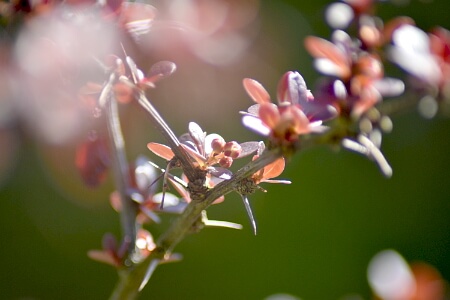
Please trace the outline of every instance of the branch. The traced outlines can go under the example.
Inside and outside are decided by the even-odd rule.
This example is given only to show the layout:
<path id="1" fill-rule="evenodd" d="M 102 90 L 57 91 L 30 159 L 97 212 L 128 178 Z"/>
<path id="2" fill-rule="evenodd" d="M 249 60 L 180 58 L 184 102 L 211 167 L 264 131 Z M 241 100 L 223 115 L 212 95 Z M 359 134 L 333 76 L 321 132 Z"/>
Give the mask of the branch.
<path id="1" fill-rule="evenodd" d="M 249 177 L 267 165 L 273 162 L 283 155 L 279 148 L 271 150 L 267 150 L 257 159 L 249 163 L 234 174 L 231 179 L 223 181 L 207 192 L 203 201 L 191 201 L 182 214 L 173 222 L 171 226 L 157 241 L 157 248 L 141 263 L 130 269 L 122 270 L 119 274 L 119 281 L 110 299 L 112 300 L 121 299 L 132 299 L 137 296 L 142 283 L 152 262 L 156 259 L 163 259 L 171 254 L 176 245 L 190 233 L 193 225 L 201 218 L 202 211 L 208 207 L 219 197 L 234 191 L 237 184 L 244 179 Z"/>
<path id="2" fill-rule="evenodd" d="M 112 73 L 107 84 L 102 92 L 102 96 L 106 97 L 107 115 L 108 132 L 109 134 L 112 151 L 113 159 L 112 158 L 113 165 L 115 184 L 120 195 L 122 207 L 120 214 L 121 223 L 124 237 L 123 238 L 124 242 L 128 244 L 128 254 L 133 255 L 135 248 L 135 242 L 137 229 L 135 220 L 137 212 L 137 207 L 131 198 L 129 192 L 129 176 L 128 167 L 125 150 L 125 145 L 121 129 L 120 120 L 118 113 L 118 108 L 116 100 L 111 89 L 116 76 Z"/>

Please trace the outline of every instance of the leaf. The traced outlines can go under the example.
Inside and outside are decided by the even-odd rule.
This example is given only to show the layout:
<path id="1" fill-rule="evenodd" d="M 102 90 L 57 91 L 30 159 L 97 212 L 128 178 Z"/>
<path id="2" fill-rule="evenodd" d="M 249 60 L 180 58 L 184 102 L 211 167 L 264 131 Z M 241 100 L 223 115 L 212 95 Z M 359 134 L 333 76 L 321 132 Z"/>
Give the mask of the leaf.
<path id="1" fill-rule="evenodd" d="M 145 191 L 149 194 L 153 194 L 155 192 L 154 188 L 156 187 L 151 188 L 154 181 L 158 179 L 158 176 L 156 172 L 154 167 L 150 164 L 148 159 L 144 156 L 140 156 L 136 159 L 135 164 L 134 175 L 137 189 L 141 191 Z"/>
<path id="2" fill-rule="evenodd" d="M 247 109 L 248 113 L 252 114 L 253 115 L 258 116 L 260 105 L 261 104 L 255 104 L 251 106 Z"/>
<path id="3" fill-rule="evenodd" d="M 325 58 L 331 61 L 337 67 L 339 76 L 343 78 L 347 78 L 351 72 L 349 64 L 346 57 L 342 51 L 334 44 L 324 39 L 317 37 L 312 36 L 308 36 L 305 40 L 305 47 L 310 54 L 314 57 L 319 58 Z"/>
<path id="4" fill-rule="evenodd" d="M 242 121 L 243 125 L 252 130 L 264 136 L 268 136 L 270 133 L 270 128 L 265 125 L 260 119 L 254 116 L 250 115 L 245 115 L 242 119 Z"/>
<path id="5" fill-rule="evenodd" d="M 187 206 L 187 203 L 185 202 L 180 202 L 176 205 L 172 206 L 165 206 L 163 211 L 166 213 L 179 214 L 180 214 L 184 211 Z"/>
<path id="6" fill-rule="evenodd" d="M 198 151 L 197 147 L 192 139 L 191 135 L 189 133 L 185 133 L 178 137 L 180 143 L 184 144 L 193 149 L 196 151 Z"/>
<path id="7" fill-rule="evenodd" d="M 240 144 L 242 150 L 238 157 L 239 158 L 241 158 L 249 155 L 254 153 L 258 150 L 260 146 L 260 142 L 252 141 L 248 142 L 245 142 Z"/>
<path id="8" fill-rule="evenodd" d="M 175 206 L 179 204 L 179 198 L 172 194 L 171 193 L 167 193 L 163 194 L 164 193 L 158 193 L 153 196 L 153 202 L 156 203 L 162 203 L 164 199 L 165 206 Z"/>
<path id="9" fill-rule="evenodd" d="M 395 31 L 396 30 L 402 26 L 407 25 L 415 25 L 415 21 L 412 18 L 404 16 L 400 16 L 393 19 L 392 19 L 384 24 L 383 31 L 383 41 L 387 43 L 392 39 L 392 36 Z"/>
<path id="10" fill-rule="evenodd" d="M 261 105 L 259 109 L 259 117 L 263 123 L 273 130 L 278 124 L 280 120 L 280 113 L 278 108 L 277 107 L 270 104 L 264 104 L 266 105 Z M 287 108 L 291 107 L 293 106 L 287 106 L 289 107 Z"/>
<path id="11" fill-rule="evenodd" d="M 141 212 L 151 220 L 156 223 L 158 224 L 161 223 L 161 219 L 159 217 L 155 212 L 148 208 L 144 206 L 141 206 L 140 209 Z"/>
<path id="12" fill-rule="evenodd" d="M 258 146 L 257 153 L 256 155 L 258 156 L 262 155 L 262 154 L 264 151 L 266 146 L 265 146 L 264 142 L 260 141 Z M 253 161 L 255 158 L 254 156 Z"/>
<path id="13" fill-rule="evenodd" d="M 147 148 L 155 154 L 162 158 L 166 159 L 168 161 L 172 159 L 175 155 L 171 149 L 171 148 L 165 145 L 157 143 L 152 142 L 147 144 Z"/>
<path id="14" fill-rule="evenodd" d="M 110 153 L 106 141 L 101 137 L 96 137 L 94 138 L 89 138 L 77 147 L 75 158 L 75 165 L 80 173 L 81 177 L 86 185 L 93 188 L 98 186 L 105 181 L 110 163 Z"/>
<path id="15" fill-rule="evenodd" d="M 269 93 L 266 90 L 258 81 L 248 78 L 244 78 L 243 83 L 244 87 L 248 94 L 252 99 L 255 102 L 259 104 L 265 103 L 269 103 L 271 102 Z"/>
<path id="16" fill-rule="evenodd" d="M 205 143 L 205 139 L 206 135 L 198 124 L 194 122 L 190 122 L 188 126 L 189 133 L 197 147 L 201 155 L 205 156 L 205 151 L 204 147 Z"/>
<path id="17" fill-rule="evenodd" d="M 285 73 L 279 81 L 277 91 L 277 97 L 279 102 L 288 102 L 292 104 L 300 104 L 308 102 L 308 92 L 306 84 L 302 76 L 297 72 L 290 71 Z"/>
<path id="18" fill-rule="evenodd" d="M 171 178 L 168 178 L 169 182 L 171 183 L 174 188 L 187 203 L 188 203 L 191 201 L 190 196 L 186 189 L 186 186 L 183 185 L 179 182 Z M 181 179 L 180 180 L 181 182 Z"/>
<path id="19" fill-rule="evenodd" d="M 109 252 L 101 250 L 90 250 L 87 252 L 87 256 L 92 259 L 96 261 L 108 264 L 113 266 L 118 267 L 119 265 L 115 258 Z"/>
<path id="20" fill-rule="evenodd" d="M 221 181 L 231 179 L 232 173 L 231 171 L 225 168 L 219 167 L 212 167 L 209 169 L 209 173 L 214 177 L 221 179 Z M 214 181 L 215 184 L 219 183 L 215 181 Z"/>
<path id="21" fill-rule="evenodd" d="M 176 71 L 176 64 L 170 61 L 161 61 L 152 65 L 147 75 L 148 79 L 147 80 L 154 83 L 160 80 L 168 77 Z"/>
<path id="22" fill-rule="evenodd" d="M 285 162 L 283 156 L 272 163 L 268 165 L 264 168 L 263 181 L 266 179 L 274 178 L 280 175 L 284 170 L 285 166 Z"/>
<path id="23" fill-rule="evenodd" d="M 202 155 L 196 151 L 192 149 L 184 144 L 180 144 L 185 151 L 201 166 L 204 166 L 206 161 L 206 158 Z"/>

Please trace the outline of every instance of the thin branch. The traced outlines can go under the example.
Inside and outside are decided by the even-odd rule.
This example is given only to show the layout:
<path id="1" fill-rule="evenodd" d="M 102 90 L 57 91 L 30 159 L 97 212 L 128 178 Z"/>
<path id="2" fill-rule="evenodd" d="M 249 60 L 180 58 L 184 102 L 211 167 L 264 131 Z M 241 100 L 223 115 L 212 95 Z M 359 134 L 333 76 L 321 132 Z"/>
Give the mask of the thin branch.
<path id="1" fill-rule="evenodd" d="M 119 281 L 110 299 L 112 300 L 119 299 L 132 299 L 137 296 L 139 290 L 152 261 L 156 259 L 162 259 L 171 253 L 176 245 L 190 233 L 194 224 L 202 215 L 202 211 L 208 207 L 218 198 L 235 190 L 236 185 L 245 178 L 247 178 L 274 161 L 282 155 L 280 148 L 266 151 L 257 159 L 249 163 L 234 174 L 231 179 L 223 181 L 207 192 L 203 201 L 191 201 L 184 211 L 172 224 L 170 228 L 157 240 L 157 248 L 141 263 L 130 269 L 121 271 Z"/>
<path id="2" fill-rule="evenodd" d="M 137 207 L 129 194 L 129 176 L 128 167 L 125 150 L 125 143 L 124 141 L 119 118 L 117 102 L 112 92 L 112 85 L 115 79 L 114 73 L 112 73 L 107 84 L 102 92 L 102 94 L 106 96 L 107 118 L 108 129 L 113 157 L 112 161 L 113 165 L 115 184 L 120 196 L 122 207 L 120 214 L 121 223 L 124 237 L 124 242 L 128 243 L 128 254 L 133 255 L 135 248 L 135 242 L 137 229 L 135 220 L 137 212 Z"/>

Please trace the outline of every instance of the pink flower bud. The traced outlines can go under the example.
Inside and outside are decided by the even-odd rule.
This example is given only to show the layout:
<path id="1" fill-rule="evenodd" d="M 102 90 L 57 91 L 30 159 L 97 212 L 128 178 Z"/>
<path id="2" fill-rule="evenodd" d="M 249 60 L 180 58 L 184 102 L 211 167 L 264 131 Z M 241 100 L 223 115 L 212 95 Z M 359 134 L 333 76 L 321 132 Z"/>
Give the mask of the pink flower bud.
<path id="1" fill-rule="evenodd" d="M 211 147 L 213 151 L 214 154 L 218 154 L 222 152 L 224 148 L 225 144 L 225 140 L 224 139 L 220 137 L 221 138 L 216 138 L 211 141 Z"/>
<path id="2" fill-rule="evenodd" d="M 232 158 L 228 156 L 224 156 L 226 157 L 222 157 L 219 161 L 220 166 L 224 168 L 228 168 L 231 167 L 231 166 L 233 162 L 233 158 Z"/>
<path id="3" fill-rule="evenodd" d="M 223 148 L 224 154 L 225 156 L 233 158 L 237 158 L 240 154 L 242 152 L 242 148 L 241 147 L 237 142 L 233 141 L 229 142 L 227 142 L 224 146 L 224 150 Z"/>

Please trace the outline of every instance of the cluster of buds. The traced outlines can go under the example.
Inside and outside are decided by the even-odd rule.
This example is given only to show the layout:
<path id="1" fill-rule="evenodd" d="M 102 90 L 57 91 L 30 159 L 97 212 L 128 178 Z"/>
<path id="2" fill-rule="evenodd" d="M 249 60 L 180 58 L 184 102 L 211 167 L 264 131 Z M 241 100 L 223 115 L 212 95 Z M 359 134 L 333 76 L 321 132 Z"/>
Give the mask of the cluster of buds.
<path id="1" fill-rule="evenodd" d="M 111 90 L 119 103 L 129 103 L 134 100 L 139 93 L 155 87 L 156 82 L 169 76 L 176 71 L 176 66 L 173 62 L 167 61 L 160 61 L 151 66 L 149 71 L 146 76 L 141 70 L 137 68 L 136 63 L 128 56 L 125 58 L 128 71 L 123 62 L 117 55 L 110 55 L 105 59 L 106 63 L 102 65 L 106 73 L 111 74 L 108 82 L 100 84 L 100 83 L 89 82 L 80 89 L 79 96 L 84 102 L 94 107 L 94 112 L 104 107 L 108 100 L 109 93 Z"/>
<path id="2" fill-rule="evenodd" d="M 201 183 L 202 187 L 208 189 L 212 188 L 221 181 L 231 179 L 232 173 L 229 169 L 235 159 L 242 158 L 256 152 L 259 146 L 259 142 L 245 142 L 240 144 L 235 141 L 225 142 L 224 138 L 215 133 L 207 134 L 203 131 L 199 125 L 194 122 L 190 122 L 188 127 L 189 132 L 180 136 L 179 140 L 183 149 L 187 152 L 195 168 L 204 173 L 204 179 Z M 177 158 L 171 148 L 162 144 L 152 142 L 147 145 L 150 151 L 169 162 L 166 172 L 173 166 L 178 166 Z M 178 184 L 178 191 L 182 193 L 185 199 L 190 203 L 190 197 L 188 192 L 182 192 L 184 186 Z M 183 185 L 193 188 L 185 176 L 181 176 L 187 182 Z M 214 201 L 216 203 L 223 202 L 223 196 Z"/>
<path id="3" fill-rule="evenodd" d="M 315 59 L 315 65 L 318 70 L 324 74 L 332 76 L 320 86 L 317 95 L 317 101 L 325 102 L 334 106 L 340 116 L 357 121 L 366 112 L 377 104 L 381 102 L 384 96 L 397 96 L 403 92 L 404 86 L 401 81 L 393 78 L 384 78 L 383 64 L 378 54 L 361 48 L 360 43 L 354 40 L 344 31 L 338 30 L 333 33 L 331 42 L 321 38 L 311 36 L 306 38 L 305 43 L 306 48 Z"/>
<path id="4" fill-rule="evenodd" d="M 219 137 L 211 140 L 211 145 L 212 151 L 209 159 L 213 158 L 215 159 L 219 159 L 218 163 L 221 167 L 228 168 L 232 165 L 234 159 L 238 158 L 243 149 L 236 141 L 226 142 L 223 138 Z"/>
<path id="5" fill-rule="evenodd" d="M 126 56 L 126 60 L 128 68 L 128 73 L 122 59 L 114 55 L 110 55 L 105 59 L 105 63 L 99 63 L 110 76 L 107 82 L 101 83 L 89 82 L 82 86 L 78 92 L 78 97 L 85 107 L 89 109 L 93 118 L 98 119 L 103 116 L 102 112 L 113 99 L 123 104 L 127 104 L 134 100 L 148 88 L 154 88 L 156 82 L 171 75 L 176 69 L 175 63 L 167 61 L 162 61 L 154 64 L 150 69 L 147 76 L 144 76 L 142 71 L 136 67 L 136 65 L 130 57 Z M 80 172 L 85 183 L 89 186 L 93 187 L 104 181 L 109 164 L 109 154 L 107 144 L 107 138 L 95 130 L 91 130 L 85 142 L 80 145 L 77 150 L 76 165 Z"/>
<path id="6" fill-rule="evenodd" d="M 392 170 L 380 150 L 383 133 L 390 132 L 392 128 L 392 123 L 388 115 L 380 108 L 385 97 L 396 97 L 404 93 L 405 85 L 400 79 L 385 77 L 382 57 L 386 57 L 382 49 L 390 47 L 390 43 L 395 40 L 398 33 L 414 24 L 413 20 L 407 17 L 399 17 L 385 23 L 373 14 L 375 7 L 374 1 L 344 1 L 344 3 L 336 3 L 329 6 L 327 12 L 327 20 L 334 30 L 330 41 L 318 37 L 310 36 L 305 39 L 305 46 L 308 51 L 315 59 L 314 63 L 318 71 L 328 76 L 321 81 L 315 91 L 316 101 L 333 106 L 337 113 L 337 117 L 327 137 L 327 143 L 339 144 L 348 149 L 362 154 L 376 161 L 384 175 L 391 176 Z M 352 26 L 355 27 L 356 35 L 352 37 L 345 30 Z M 346 16 L 345 20 L 336 18 L 336 16 Z M 416 65 L 416 61 L 409 59 L 410 63 Z"/>
<path id="7" fill-rule="evenodd" d="M 248 144 L 241 145 L 235 141 L 226 142 L 223 137 L 215 133 L 207 135 L 198 124 L 191 122 L 189 124 L 189 132 L 180 136 L 180 142 L 182 143 L 184 148 L 190 155 L 194 159 L 195 163 L 200 169 L 205 170 L 217 164 L 224 168 L 228 168 L 232 166 L 233 160 L 251 154 L 247 151 L 243 152 L 243 148 L 247 149 Z"/>
<path id="8" fill-rule="evenodd" d="M 245 142 L 240 144 L 235 141 L 226 142 L 223 137 L 216 133 L 206 134 L 196 122 L 189 122 L 189 132 L 182 135 L 179 139 L 183 148 L 190 156 L 195 166 L 199 169 L 207 172 L 218 178 L 229 179 L 232 173 L 228 169 L 232 164 L 235 159 L 241 158 L 249 155 L 253 153 L 257 150 L 259 142 Z M 175 156 L 170 147 L 157 143 L 151 142 L 147 146 L 151 152 L 169 161 L 173 160 Z M 221 167 L 214 167 L 217 163 Z"/>

